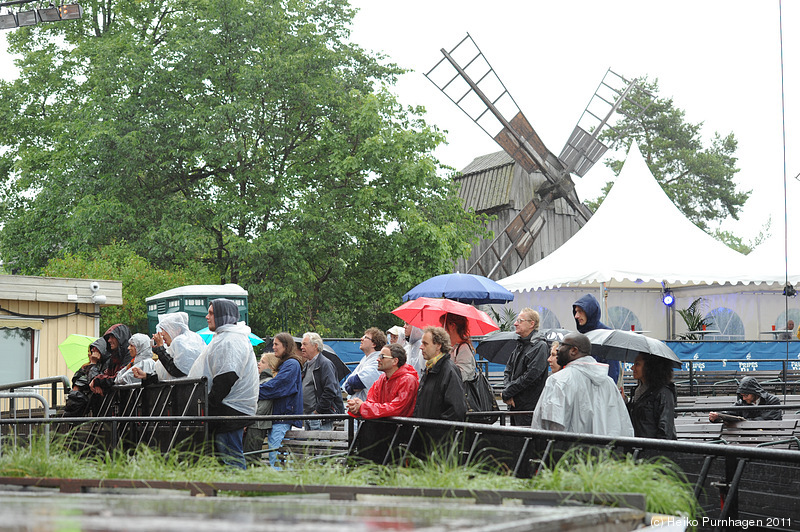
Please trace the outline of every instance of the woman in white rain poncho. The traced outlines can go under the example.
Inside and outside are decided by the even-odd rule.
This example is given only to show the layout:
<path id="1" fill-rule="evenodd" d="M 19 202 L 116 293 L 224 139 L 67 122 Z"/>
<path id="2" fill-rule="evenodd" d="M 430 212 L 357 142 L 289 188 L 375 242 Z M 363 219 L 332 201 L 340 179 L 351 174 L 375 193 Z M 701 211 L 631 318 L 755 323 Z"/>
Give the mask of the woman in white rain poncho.
<path id="1" fill-rule="evenodd" d="M 250 327 L 238 322 L 239 312 L 235 303 L 227 299 L 215 299 L 210 303 L 207 318 L 210 330 L 214 332 L 212 340 L 195 362 L 189 373 L 190 378 L 206 377 L 208 381 L 208 416 L 255 416 L 259 390 L 259 374 L 253 349 L 249 339 Z M 230 420 L 210 422 L 210 428 L 214 431 L 215 451 L 220 460 L 227 465 L 247 469 L 243 451 L 243 428 L 253 422 L 242 418 Z"/>
<path id="2" fill-rule="evenodd" d="M 179 312 L 160 315 L 157 327 L 157 333 L 154 337 L 155 346 L 153 350 L 159 358 L 155 366 L 155 371 L 159 379 L 163 381 L 186 376 L 197 358 L 205 348 L 206 344 L 200 335 L 190 330 L 188 324 L 188 314 L 184 312 Z"/>
<path id="3" fill-rule="evenodd" d="M 153 373 L 156 363 L 153 359 L 153 354 L 150 344 L 150 338 L 144 334 L 138 333 L 131 336 L 128 342 L 128 348 L 132 359 L 128 366 L 120 371 L 115 378 L 115 384 L 131 384 L 138 381 L 134 374 L 132 368 L 135 367 L 140 369 L 146 373 Z"/>

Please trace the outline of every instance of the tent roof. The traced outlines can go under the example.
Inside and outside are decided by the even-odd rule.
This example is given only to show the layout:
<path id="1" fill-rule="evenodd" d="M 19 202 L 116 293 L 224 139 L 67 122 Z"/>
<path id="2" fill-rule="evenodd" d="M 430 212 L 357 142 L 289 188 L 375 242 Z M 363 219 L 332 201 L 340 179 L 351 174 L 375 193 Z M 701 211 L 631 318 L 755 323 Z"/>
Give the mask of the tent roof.
<path id="1" fill-rule="evenodd" d="M 747 271 L 745 256 L 731 249 L 690 222 L 671 201 L 652 175 L 635 142 L 630 148 L 625 164 L 611 190 L 597 211 L 582 229 L 558 249 L 537 263 L 498 282 L 509 290 L 524 291 L 557 287 L 607 283 L 617 286 L 659 286 L 663 282 L 670 286 L 741 282 L 743 273 Z"/>
<path id="2" fill-rule="evenodd" d="M 794 285 L 800 283 L 800 248 L 797 243 L 800 232 L 800 214 L 793 210 L 789 209 L 785 218 L 774 219 L 771 236 L 747 255 L 746 260 L 749 276 L 757 276 L 761 280 L 772 283 L 786 283 L 788 274 L 788 282 Z M 800 185 L 789 181 L 787 185 L 787 198 L 800 198 Z M 786 236 L 788 232 L 788 247 Z"/>

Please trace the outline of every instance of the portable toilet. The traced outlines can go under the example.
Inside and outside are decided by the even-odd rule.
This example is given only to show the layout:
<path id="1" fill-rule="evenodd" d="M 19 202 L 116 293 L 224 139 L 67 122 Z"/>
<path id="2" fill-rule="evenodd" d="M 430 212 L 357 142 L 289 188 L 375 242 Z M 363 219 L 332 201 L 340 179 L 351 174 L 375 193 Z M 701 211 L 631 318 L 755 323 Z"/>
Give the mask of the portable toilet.
<path id="1" fill-rule="evenodd" d="M 230 283 L 223 285 L 190 285 L 174 288 L 146 298 L 148 321 L 148 328 L 151 335 L 155 333 L 159 315 L 182 311 L 187 313 L 189 317 L 189 327 L 193 332 L 207 327 L 206 315 L 211 301 L 218 298 L 226 298 L 231 300 L 238 306 L 242 322 L 248 323 L 248 292 L 237 284 Z"/>

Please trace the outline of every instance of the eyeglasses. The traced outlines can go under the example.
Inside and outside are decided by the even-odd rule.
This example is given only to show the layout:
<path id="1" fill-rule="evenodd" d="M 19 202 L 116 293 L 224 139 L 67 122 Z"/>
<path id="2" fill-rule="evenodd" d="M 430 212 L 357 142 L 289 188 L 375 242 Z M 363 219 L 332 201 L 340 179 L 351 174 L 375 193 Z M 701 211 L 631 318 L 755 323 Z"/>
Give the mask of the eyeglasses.
<path id="1" fill-rule="evenodd" d="M 361 339 L 363 340 L 365 339 L 371 341 L 372 341 L 372 338 L 368 336 L 364 335 Z"/>
<path id="2" fill-rule="evenodd" d="M 380 358 L 387 359 L 393 359 L 394 357 L 390 355 L 380 355 L 379 359 Z"/>
<path id="3" fill-rule="evenodd" d="M 519 318 L 513 323 L 520 323 L 526 321 L 532 322 L 535 320 L 531 319 L 525 319 Z"/>

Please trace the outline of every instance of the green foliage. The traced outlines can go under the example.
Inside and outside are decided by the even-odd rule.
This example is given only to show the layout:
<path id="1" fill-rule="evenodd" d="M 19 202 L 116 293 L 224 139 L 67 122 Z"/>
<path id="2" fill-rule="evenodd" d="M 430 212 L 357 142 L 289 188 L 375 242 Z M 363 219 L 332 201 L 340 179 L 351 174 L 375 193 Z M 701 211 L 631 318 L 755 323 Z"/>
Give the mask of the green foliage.
<path id="1" fill-rule="evenodd" d="M 201 266 L 171 271 L 162 270 L 154 267 L 145 259 L 139 256 L 124 243 L 113 243 L 101 248 L 95 253 L 86 252 L 74 255 L 70 254 L 50 261 L 44 271 L 45 276 L 79 278 L 120 280 L 122 284 L 123 305 L 101 307 L 100 331 L 104 331 L 114 323 L 126 323 L 130 328 L 132 333 L 140 332 L 148 334 L 147 310 L 145 298 L 175 287 L 192 284 L 214 284 L 214 275 Z"/>
<path id="2" fill-rule="evenodd" d="M 469 253 L 471 243 L 485 231 L 483 218 L 463 211 L 450 178 L 432 154 L 445 137 L 423 121 L 421 108 L 401 106 L 389 91 L 401 69 L 347 41 L 354 11 L 345 0 L 280 1 L 208 0 L 138 2 L 124 0 L 116 3 L 88 2 L 83 19 L 66 24 L 42 25 L 9 33 L 9 51 L 21 55 L 19 80 L 0 83 L 0 254 L 7 267 L 22 274 L 40 274 L 50 260 L 86 254 L 118 241 L 157 269 L 176 272 L 202 265 L 214 273 L 216 283 L 237 282 L 250 292 L 250 326 L 259 334 L 313 329 L 329 336 L 349 336 L 371 325 L 384 327 L 404 291 L 428 277 L 451 270 L 454 260 Z"/>
<path id="3" fill-rule="evenodd" d="M 679 309 L 678 312 L 683 319 L 689 331 L 697 331 L 705 327 L 711 326 L 711 322 L 707 321 L 704 316 L 703 301 L 703 297 L 695 299 L 686 309 Z M 683 333 L 678 335 L 679 339 L 686 340 L 694 340 L 703 339 L 696 334 Z"/>
<path id="4" fill-rule="evenodd" d="M 684 516 L 691 519 L 697 516 L 700 509 L 694 495 L 692 486 L 677 466 L 666 458 L 660 457 L 648 461 L 634 460 L 631 456 L 614 457 L 608 449 L 599 449 L 589 450 L 573 447 L 567 451 L 551 469 L 545 469 L 529 481 L 531 489 L 596 493 L 642 493 L 646 495 L 647 511 L 653 513 Z"/>
<path id="5" fill-rule="evenodd" d="M 747 255 L 756 247 L 765 241 L 770 233 L 771 217 L 764 225 L 757 236 L 748 242 L 728 231 L 724 231 L 720 229 L 716 230 L 713 236 L 731 248 L 743 254 Z"/>
<path id="6" fill-rule="evenodd" d="M 145 479 L 175 481 L 266 483 L 305 485 L 406 487 L 499 490 L 542 490 L 604 494 L 623 493 L 642 493 L 646 495 L 648 512 L 696 518 L 700 510 L 693 493 L 693 487 L 673 463 L 664 458 L 642 461 L 626 456 L 618 457 L 606 449 L 588 449 L 575 447 L 567 451 L 553 467 L 542 470 L 532 479 L 518 479 L 486 459 L 476 459 L 468 466 L 460 464 L 460 453 L 434 448 L 425 459 L 411 458 L 404 467 L 384 466 L 352 459 L 347 465 L 334 458 L 327 460 L 296 460 L 292 466 L 280 471 L 267 467 L 257 467 L 242 471 L 224 467 L 212 457 L 194 452 L 174 451 L 166 455 L 142 445 L 134 451 L 93 452 L 84 448 L 84 458 L 69 448 L 69 438 L 57 434 L 47 449 L 42 438 L 37 438 L 28 446 L 6 446 L 0 456 L 0 476 L 72 478 Z"/>
<path id="7" fill-rule="evenodd" d="M 702 123 L 693 124 L 685 121 L 685 112 L 675 106 L 672 98 L 658 97 L 658 80 L 650 81 L 644 78 L 643 87 L 654 96 L 654 102 L 642 94 L 634 98 L 634 102 L 625 102 L 620 109 L 624 117 L 614 125 L 615 130 L 623 132 L 618 136 L 610 129 L 601 133 L 601 138 L 609 142 L 612 149 L 622 150 L 626 153 L 632 142 L 636 141 L 653 175 L 673 202 L 691 221 L 704 230 L 730 216 L 736 220 L 751 191 L 738 191 L 733 178 L 738 171 L 736 155 L 737 141 L 732 133 L 723 136 L 715 132 L 709 147 L 704 147 L 701 135 Z M 606 161 L 607 166 L 618 175 L 624 163 L 621 159 Z M 612 186 L 609 182 L 598 199 L 588 204 L 595 210 Z M 642 107 L 649 106 L 641 115 L 638 105 Z"/>
<path id="8" fill-rule="evenodd" d="M 499 327 L 499 331 L 515 331 L 514 322 L 516 321 L 518 313 L 513 309 L 505 306 L 500 308 L 499 312 L 493 307 L 489 307 L 489 313 Z"/>

